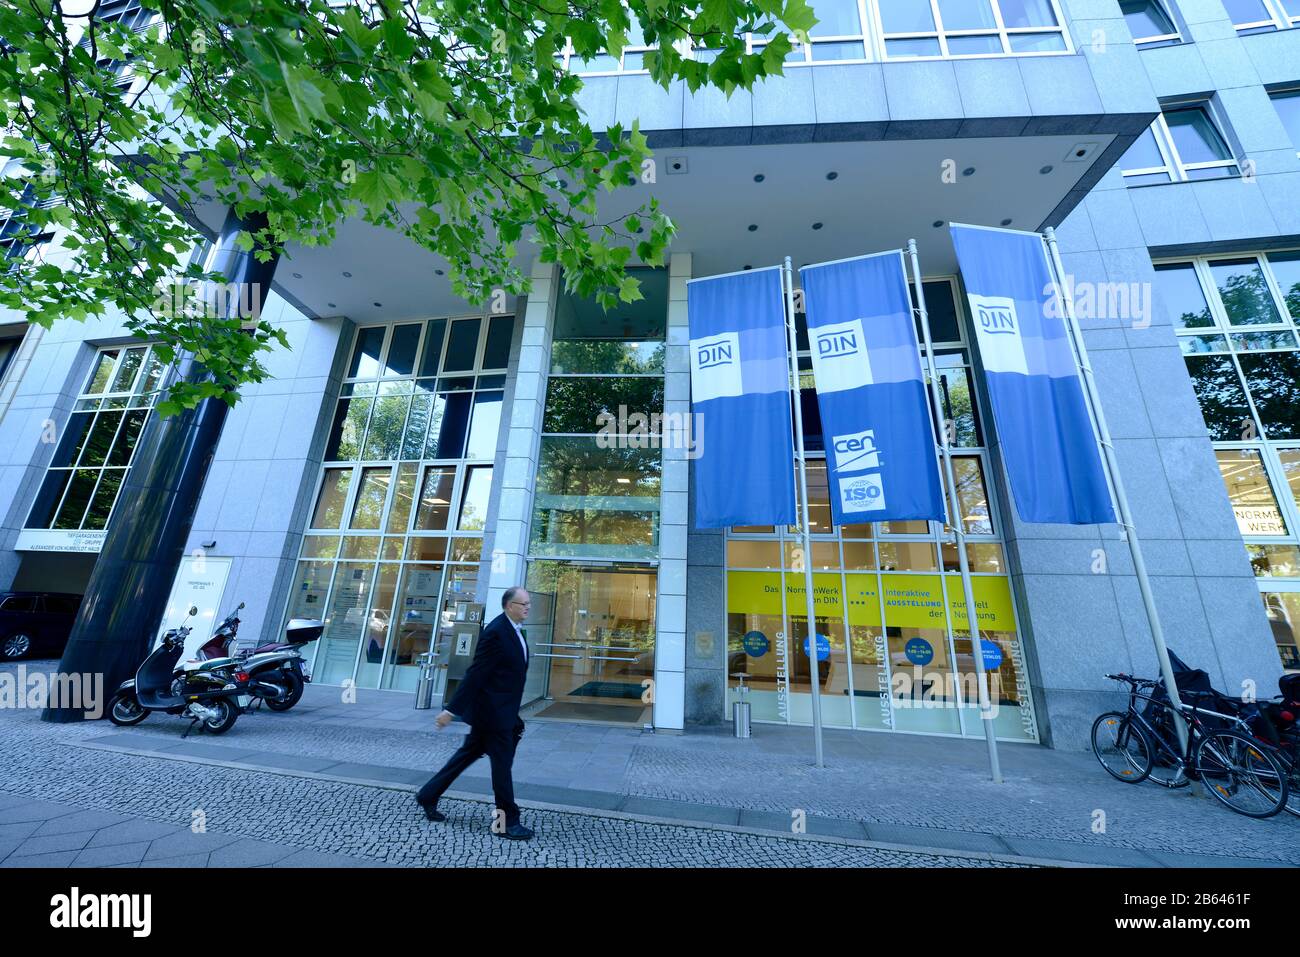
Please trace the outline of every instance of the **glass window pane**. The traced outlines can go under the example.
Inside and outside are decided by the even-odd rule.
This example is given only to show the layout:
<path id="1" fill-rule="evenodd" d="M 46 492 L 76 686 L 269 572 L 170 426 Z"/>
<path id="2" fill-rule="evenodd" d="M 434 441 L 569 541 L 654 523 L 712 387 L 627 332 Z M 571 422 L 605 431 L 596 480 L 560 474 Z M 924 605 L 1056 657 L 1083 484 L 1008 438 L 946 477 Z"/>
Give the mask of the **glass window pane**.
<path id="1" fill-rule="evenodd" d="M 151 351 L 144 375 L 141 379 L 137 389 L 137 394 L 146 394 L 151 393 L 158 388 L 166 368 L 165 364 L 156 352 Z"/>
<path id="2" fill-rule="evenodd" d="M 556 373 L 589 373 L 634 374 L 663 372 L 665 344 L 660 341 L 560 340 L 553 343 L 551 358 L 551 372 Z"/>
<path id="3" fill-rule="evenodd" d="M 423 377 L 432 377 L 438 374 L 442 355 L 447 319 L 436 319 L 427 322 L 419 375 Z"/>
<path id="4" fill-rule="evenodd" d="M 414 371 L 416 352 L 418 346 L 421 329 L 421 324 L 406 324 L 393 326 L 388 353 L 386 359 L 384 376 L 402 376 L 411 375 Z"/>
<path id="5" fill-rule="evenodd" d="M 948 44 L 949 53 L 954 56 L 960 56 L 1002 53 L 1003 49 L 1000 36 L 996 34 L 990 35 L 962 36 L 948 37 Z"/>
<path id="6" fill-rule="evenodd" d="M 349 368 L 348 377 L 373 378 L 379 376 L 379 361 L 386 327 L 377 326 L 358 329 L 357 340 Z"/>
<path id="7" fill-rule="evenodd" d="M 51 528 L 56 510 L 61 501 L 63 494 L 73 475 L 72 469 L 51 469 L 47 473 L 32 508 L 27 528 Z"/>
<path id="8" fill-rule="evenodd" d="M 1294 351 L 1264 352 L 1239 355 L 1239 360 L 1250 394 L 1260 418 L 1266 438 L 1275 439 L 1300 438 L 1300 352 Z"/>
<path id="9" fill-rule="evenodd" d="M 886 56 L 893 58 L 918 57 L 937 57 L 941 53 L 938 38 L 922 38 L 916 39 L 886 40 Z"/>
<path id="10" fill-rule="evenodd" d="M 83 527 L 97 530 L 106 528 L 110 514 L 122 482 L 126 474 L 126 469 L 105 469 L 92 499 L 86 515 Z"/>
<path id="11" fill-rule="evenodd" d="M 503 392 L 479 392 L 475 396 L 465 457 L 469 459 L 491 459 L 495 456 L 502 409 Z"/>
<path id="12" fill-rule="evenodd" d="M 88 437 L 96 416 L 94 412 L 80 412 L 71 415 L 53 459 L 50 467 L 61 467 L 75 464 Z"/>
<path id="13" fill-rule="evenodd" d="M 1300 251 L 1288 251 L 1290 252 L 1268 253 L 1267 257 L 1275 279 L 1292 320 L 1300 324 Z"/>
<path id="14" fill-rule="evenodd" d="M 992 535 L 994 531 L 989 507 L 986 484 L 981 459 L 971 456 L 953 456 L 953 466 L 963 524 L 967 534 Z M 945 497 L 947 494 L 947 485 L 945 477 Z"/>
<path id="15" fill-rule="evenodd" d="M 89 383 L 85 391 L 89 394 L 99 394 L 105 391 L 114 368 L 115 363 L 119 354 L 119 350 L 105 350 L 98 353 L 89 379 Z"/>
<path id="16" fill-rule="evenodd" d="M 551 377 L 548 382 L 543 431 L 550 433 L 596 434 L 608 423 L 612 429 L 632 431 L 637 425 L 630 417 L 637 414 L 647 419 L 640 427 L 644 431 L 649 428 L 648 417 L 653 413 L 663 413 L 663 379 L 658 377 L 593 378 L 589 377 L 561 378 Z"/>
<path id="17" fill-rule="evenodd" d="M 781 543 L 776 541 L 757 541 L 734 539 L 727 542 L 727 568 L 780 569 L 782 556 Z"/>
<path id="18" fill-rule="evenodd" d="M 396 485 L 386 527 L 389 533 L 402 533 L 406 531 L 413 503 L 418 467 L 414 462 L 399 465 Z"/>
<path id="19" fill-rule="evenodd" d="M 129 466 L 137 442 L 150 413 L 148 409 L 136 409 L 127 412 L 112 449 L 107 459 L 107 466 Z"/>
<path id="20" fill-rule="evenodd" d="M 1300 670 L 1300 593 L 1290 592 L 1263 592 L 1262 596 L 1267 616 L 1283 667 L 1289 670 Z"/>
<path id="21" fill-rule="evenodd" d="M 1167 15 L 1154 0 L 1121 0 L 1120 6 L 1134 40 L 1171 34 L 1176 32 Z"/>
<path id="22" fill-rule="evenodd" d="M 997 26 L 990 0 L 939 0 L 939 8 L 942 25 L 947 31 L 960 30 L 995 29 Z"/>
<path id="23" fill-rule="evenodd" d="M 825 460 L 810 460 L 807 469 L 807 480 L 809 499 L 809 525 L 811 535 L 826 535 L 833 534 L 835 530 L 832 521 L 826 464 Z M 795 486 L 796 494 L 796 525 L 788 528 L 790 534 L 801 535 L 803 510 L 798 480 L 796 476 Z"/>
<path id="24" fill-rule="evenodd" d="M 883 27 L 886 33 L 899 33 L 932 32 L 936 29 L 930 5 L 926 0 L 877 0 Z"/>
<path id="25" fill-rule="evenodd" d="M 427 468 L 421 494 L 414 526 L 414 530 L 438 531 L 447 530 L 455 475 L 454 467 Z"/>
<path id="26" fill-rule="evenodd" d="M 137 375 L 141 367 L 147 349 L 143 347 L 135 347 L 127 350 L 120 364 L 111 386 L 108 391 L 113 392 L 128 392 L 132 390 Z"/>
<path id="27" fill-rule="evenodd" d="M 124 413 L 120 411 L 107 411 L 99 413 L 87 439 L 79 464 L 83 466 L 99 466 L 104 464 Z"/>
<path id="28" fill-rule="evenodd" d="M 1287 527 L 1262 462 L 1260 451 L 1252 449 L 1219 449 L 1215 453 L 1240 532 L 1244 536 L 1282 536 L 1287 534 Z"/>
<path id="29" fill-rule="evenodd" d="M 492 477 L 492 466 L 475 466 L 467 469 L 457 527 L 460 531 L 481 530 L 485 528 Z"/>
<path id="30" fill-rule="evenodd" d="M 1178 340 L 1184 354 L 1224 353 L 1229 351 L 1226 337 L 1221 335 L 1195 335 L 1191 336 L 1180 336 Z"/>
<path id="31" fill-rule="evenodd" d="M 1246 396 L 1232 359 L 1226 356 L 1185 356 L 1192 383 L 1211 437 L 1219 441 L 1243 441 L 1258 434 L 1258 428 L 1254 423 L 1246 400 Z"/>
<path id="32" fill-rule="evenodd" d="M 657 553 L 661 452 L 655 448 L 602 448 L 597 437 L 542 437 L 535 501 L 531 548 L 532 554 L 595 557 L 654 557 Z"/>
<path id="33" fill-rule="evenodd" d="M 1062 51 L 1066 49 L 1066 44 L 1061 34 L 1057 32 L 1042 32 L 1044 33 L 1008 34 L 1012 52 L 1023 53 Z"/>
<path id="34" fill-rule="evenodd" d="M 444 363 L 444 371 L 465 371 L 474 369 L 481 320 L 476 318 L 456 320 L 451 325 L 451 330 L 448 340 L 446 357 Z"/>
<path id="35" fill-rule="evenodd" d="M 74 475 L 52 527 L 58 529 L 75 529 L 79 528 L 100 474 L 98 470 L 77 469 Z"/>
<path id="36" fill-rule="evenodd" d="M 938 567 L 934 544 L 930 542 L 889 542 L 881 541 L 878 545 L 880 567 L 882 571 L 937 571 Z"/>
<path id="37" fill-rule="evenodd" d="M 1166 165 L 1158 147 L 1154 132 L 1151 128 L 1147 128 L 1134 142 L 1122 157 L 1119 164 L 1122 170 L 1133 170 L 1149 168 L 1160 168 Z"/>
<path id="38" fill-rule="evenodd" d="M 362 471 L 361 483 L 355 498 L 349 527 L 355 529 L 379 529 L 392 475 L 391 468 L 367 468 Z"/>
<path id="39" fill-rule="evenodd" d="M 812 5 L 814 14 L 820 21 L 808 31 L 811 37 L 853 35 L 862 33 L 858 9 L 857 0 L 813 0 Z"/>
<path id="40" fill-rule="evenodd" d="M 1240 25 L 1272 19 L 1262 0 L 1223 0 L 1223 5 L 1233 23 Z"/>
<path id="41" fill-rule="evenodd" d="M 1203 108 L 1166 111 L 1164 117 L 1180 159 L 1185 164 L 1231 159 L 1231 153 Z"/>
<path id="42" fill-rule="evenodd" d="M 1289 135 L 1292 145 L 1300 151 L 1300 91 L 1287 91 L 1282 93 L 1271 94 L 1273 105 Z"/>
<path id="43" fill-rule="evenodd" d="M 311 524 L 311 528 L 338 528 L 341 522 L 352 475 L 352 469 L 326 469 Z"/>
<path id="44" fill-rule="evenodd" d="M 515 318 L 510 316 L 490 318 L 482 365 L 482 369 L 505 369 L 508 365 Z"/>
<path id="45" fill-rule="evenodd" d="M 400 455 L 407 410 L 411 400 L 410 395 L 391 395 L 378 398 L 375 402 L 374 411 L 369 424 L 362 459 L 366 461 L 396 460 Z"/>
<path id="46" fill-rule="evenodd" d="M 1189 263 L 1155 265 L 1155 294 L 1164 305 L 1171 321 L 1176 327 L 1191 328 L 1210 326 L 1214 323 L 1206 297 L 1193 264 Z"/>
<path id="47" fill-rule="evenodd" d="M 1246 543 L 1246 548 L 1255 577 L 1276 577 L 1289 578 L 1300 577 L 1300 550 L 1294 545 L 1267 545 Z"/>
<path id="48" fill-rule="evenodd" d="M 828 42 L 822 41 L 811 44 L 813 61 L 830 61 L 859 60 L 864 59 L 864 49 L 862 41 L 842 41 Z"/>
<path id="49" fill-rule="evenodd" d="M 1149 173 L 1131 175 L 1126 173 L 1124 177 L 1124 184 L 1127 186 L 1137 186 L 1161 183 L 1167 183 L 1172 181 L 1172 176 L 1168 171 L 1163 172 Z"/>
<path id="50" fill-rule="evenodd" d="M 570 60 L 570 71 L 577 73 L 592 73 L 615 72 L 619 69 L 619 60 L 607 54 L 600 54 L 588 59 L 579 58 L 575 55 Z"/>
<path id="51" fill-rule="evenodd" d="M 1005 26 L 1009 28 L 1055 26 L 1057 22 L 1050 0 L 998 0 Z"/>
<path id="52" fill-rule="evenodd" d="M 1300 509 L 1300 449 L 1279 449 L 1277 454 L 1281 462 L 1286 483 L 1293 501 L 1298 509 Z"/>
<path id="53" fill-rule="evenodd" d="M 360 445 L 373 402 L 371 397 L 362 397 L 340 400 L 330 438 L 325 453 L 325 461 L 352 461 L 360 458 Z"/>
<path id="54" fill-rule="evenodd" d="M 425 458 L 432 459 L 460 458 L 464 448 L 467 428 L 469 423 L 473 395 L 467 391 L 448 394 L 440 394 L 436 397 L 434 411 L 427 440 Z"/>
<path id="55" fill-rule="evenodd" d="M 1282 321 L 1257 260 L 1253 258 L 1246 259 L 1212 262 L 1210 268 L 1230 323 L 1235 325 L 1276 323 Z"/>
<path id="56" fill-rule="evenodd" d="M 1278 330 L 1261 332 L 1243 333 L 1234 333 L 1229 337 L 1236 351 L 1247 351 L 1272 350 L 1296 347 L 1296 337 L 1293 330 Z"/>

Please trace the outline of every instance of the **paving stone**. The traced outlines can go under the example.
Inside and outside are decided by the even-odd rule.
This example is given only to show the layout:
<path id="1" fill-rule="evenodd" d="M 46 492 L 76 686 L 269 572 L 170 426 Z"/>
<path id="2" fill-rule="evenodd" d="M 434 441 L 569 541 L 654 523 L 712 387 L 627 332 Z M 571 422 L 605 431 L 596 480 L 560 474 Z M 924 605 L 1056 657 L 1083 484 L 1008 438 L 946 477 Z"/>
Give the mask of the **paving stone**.
<path id="1" fill-rule="evenodd" d="M 94 847 L 133 843 L 139 841 L 152 841 L 180 830 L 176 825 L 149 820 L 127 820 L 99 829 L 90 840 L 87 847 Z"/>
<path id="2" fill-rule="evenodd" d="M 88 843 L 94 832 L 81 831 L 47 835 L 33 835 L 21 843 L 18 849 L 14 851 L 12 856 L 17 857 L 83 849 Z"/>
<path id="3" fill-rule="evenodd" d="M 298 848 L 275 844 L 268 842 L 243 839 L 223 846 L 212 851 L 208 856 L 209 866 L 216 867 L 231 867 L 262 866 L 282 860 L 298 852 Z"/>
<path id="4" fill-rule="evenodd" d="M 144 857 L 150 846 L 148 841 L 84 848 L 71 863 L 73 867 L 104 867 L 125 864 L 138 864 Z"/>
<path id="5" fill-rule="evenodd" d="M 71 866 L 72 862 L 79 853 L 74 850 L 18 857 L 12 854 L 0 862 L 0 867 L 7 868 L 59 868 Z"/>
<path id="6" fill-rule="evenodd" d="M 34 834 L 40 836 L 100 829 L 129 820 L 122 815 L 106 811 L 88 810 L 61 815 L 44 821 Z"/>
<path id="7" fill-rule="evenodd" d="M 156 859 L 197 853 L 210 852 L 237 841 L 238 837 L 233 834 L 205 832 L 195 833 L 188 830 L 181 830 L 152 841 L 146 859 Z"/>

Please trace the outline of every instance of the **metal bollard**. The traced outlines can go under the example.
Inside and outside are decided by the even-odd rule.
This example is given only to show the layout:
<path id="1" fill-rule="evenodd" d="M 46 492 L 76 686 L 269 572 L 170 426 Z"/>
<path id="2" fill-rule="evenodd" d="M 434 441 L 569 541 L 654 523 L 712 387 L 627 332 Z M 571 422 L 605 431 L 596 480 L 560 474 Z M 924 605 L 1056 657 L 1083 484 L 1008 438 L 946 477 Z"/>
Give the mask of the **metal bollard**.
<path id="1" fill-rule="evenodd" d="M 417 656 L 420 672 L 415 695 L 415 709 L 429 709 L 431 705 L 435 675 L 434 654 L 430 652 L 426 652 Z"/>
<path id="2" fill-rule="evenodd" d="M 748 697 L 749 688 L 744 683 L 748 675 L 744 673 L 733 673 L 732 677 L 738 679 L 739 685 L 737 689 L 738 698 L 733 704 L 733 728 L 735 737 L 739 739 L 749 739 L 751 735 L 751 706 Z"/>

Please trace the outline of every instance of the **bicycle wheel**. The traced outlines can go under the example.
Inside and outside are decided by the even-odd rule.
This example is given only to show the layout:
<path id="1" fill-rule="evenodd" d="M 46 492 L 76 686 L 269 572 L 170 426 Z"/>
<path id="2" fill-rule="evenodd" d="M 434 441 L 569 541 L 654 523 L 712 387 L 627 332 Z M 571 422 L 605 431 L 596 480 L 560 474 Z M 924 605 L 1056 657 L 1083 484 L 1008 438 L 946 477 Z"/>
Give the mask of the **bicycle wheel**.
<path id="1" fill-rule="evenodd" d="M 1193 760 L 1200 779 L 1213 796 L 1238 813 L 1255 818 L 1265 818 L 1275 815 L 1286 805 L 1289 791 L 1286 770 L 1268 750 L 1241 733 L 1230 730 L 1220 730 L 1208 734 L 1197 743 Z"/>
<path id="2" fill-rule="evenodd" d="M 1119 712 L 1102 713 L 1093 723 L 1091 738 L 1093 752 L 1105 770 L 1113 777 L 1126 783 L 1140 783 L 1151 773 L 1153 748 L 1145 731 L 1126 714 Z"/>

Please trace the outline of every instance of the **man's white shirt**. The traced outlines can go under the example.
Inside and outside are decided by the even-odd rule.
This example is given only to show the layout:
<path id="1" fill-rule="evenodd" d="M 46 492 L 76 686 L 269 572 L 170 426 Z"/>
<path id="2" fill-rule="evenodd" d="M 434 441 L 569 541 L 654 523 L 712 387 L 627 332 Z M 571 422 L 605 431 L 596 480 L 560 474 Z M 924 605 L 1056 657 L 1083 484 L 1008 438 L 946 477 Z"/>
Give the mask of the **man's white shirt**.
<path id="1" fill-rule="evenodd" d="M 506 617 L 513 627 L 519 639 L 526 663 L 528 662 L 529 656 L 527 644 L 522 632 L 521 626 L 507 615 Z"/>

